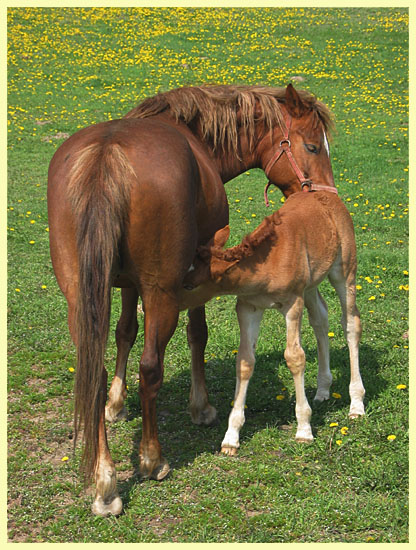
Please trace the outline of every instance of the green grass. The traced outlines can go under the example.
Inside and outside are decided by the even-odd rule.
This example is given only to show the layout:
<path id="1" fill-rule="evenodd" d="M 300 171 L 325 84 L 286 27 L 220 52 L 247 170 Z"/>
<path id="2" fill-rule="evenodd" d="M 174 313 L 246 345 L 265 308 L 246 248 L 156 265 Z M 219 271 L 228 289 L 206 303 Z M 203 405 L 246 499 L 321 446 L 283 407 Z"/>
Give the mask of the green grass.
<path id="1" fill-rule="evenodd" d="M 9 28 L 8 256 L 9 446 L 8 479 L 9 540 L 16 542 L 404 542 L 408 541 L 408 88 L 407 12 L 403 9 L 118 9 L 114 8 L 74 9 L 10 8 L 8 12 Z M 366 417 L 354 422 L 348 420 L 348 355 L 339 322 L 340 310 L 334 291 L 325 281 L 320 287 L 329 305 L 333 391 L 341 395 L 313 410 L 314 444 L 306 446 L 295 444 L 294 387 L 283 358 L 285 325 L 276 312 L 266 312 L 258 345 L 256 369 L 248 392 L 246 420 L 237 459 L 218 455 L 233 397 L 238 329 L 232 296 L 214 300 L 206 307 L 210 334 L 206 352 L 208 389 L 221 423 L 209 429 L 192 425 L 187 409 L 190 381 L 185 312 L 167 349 L 164 384 L 158 398 L 160 440 L 173 472 L 164 482 L 142 481 L 137 476 L 137 449 L 142 428 L 136 378 L 143 341 L 143 320 L 129 363 L 128 422 L 108 427 L 111 452 L 115 461 L 125 513 L 118 518 L 103 519 L 91 516 L 92 489 L 84 490 L 78 472 L 80 448 L 72 455 L 72 390 L 76 356 L 66 326 L 66 303 L 55 282 L 48 249 L 46 187 L 48 162 L 65 135 L 91 123 L 121 116 L 145 97 L 181 85 L 209 82 L 286 85 L 294 75 L 305 79 L 297 85 L 313 92 L 334 111 L 338 130 L 331 145 L 334 175 L 340 194 L 354 218 L 358 252 L 358 301 L 364 328 L 360 351 L 361 369 L 366 392 Z M 263 204 L 264 173 L 253 169 L 227 184 L 232 232 L 230 244 L 235 244 L 270 212 Z M 307 355 L 306 390 L 311 400 L 316 383 L 316 342 L 305 317 L 303 343 Z M 107 353 L 108 371 L 113 375 L 116 352 L 113 331 L 120 309 L 119 291 L 114 290 L 112 332 Z M 280 192 L 271 189 L 272 207 L 280 206 Z"/>

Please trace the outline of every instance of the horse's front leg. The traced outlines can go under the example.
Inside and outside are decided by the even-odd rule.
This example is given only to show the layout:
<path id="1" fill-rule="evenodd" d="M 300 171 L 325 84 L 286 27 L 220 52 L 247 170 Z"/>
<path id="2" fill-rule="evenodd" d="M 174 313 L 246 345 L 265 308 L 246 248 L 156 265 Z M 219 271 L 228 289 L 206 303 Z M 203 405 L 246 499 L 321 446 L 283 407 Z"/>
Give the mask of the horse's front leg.
<path id="1" fill-rule="evenodd" d="M 203 306 L 188 311 L 189 322 L 187 328 L 188 343 L 191 351 L 191 380 L 190 403 L 190 410 L 192 422 L 196 424 L 201 424 L 210 425 L 216 420 L 217 414 L 216 410 L 213 406 L 209 404 L 205 376 L 205 370 L 204 353 L 208 337 L 208 333 L 205 315 L 205 307 Z"/>
<path id="2" fill-rule="evenodd" d="M 264 311 L 244 302 L 238 301 L 236 307 L 237 314 L 240 328 L 240 342 L 236 365 L 236 386 L 233 407 L 229 417 L 228 429 L 222 442 L 221 452 L 230 455 L 235 455 L 239 446 L 239 433 L 244 423 L 245 419 L 244 411 L 247 391 L 250 379 L 254 371 L 255 357 L 255 349 L 261 322 Z"/>
<path id="3" fill-rule="evenodd" d="M 157 432 L 156 401 L 158 392 L 162 384 L 164 367 L 163 362 L 166 347 L 177 326 L 179 311 L 177 302 L 166 292 L 155 289 L 142 294 L 145 315 L 144 320 L 144 347 L 140 362 L 140 396 L 142 412 L 142 438 L 139 449 L 140 471 L 144 477 L 161 480 L 170 472 L 169 463 L 163 458 Z"/>
<path id="4" fill-rule="evenodd" d="M 116 364 L 116 372 L 109 391 L 109 397 L 105 412 L 105 417 L 107 421 L 113 422 L 127 418 L 127 411 L 124 405 L 124 402 L 127 394 L 126 389 L 126 369 L 128 357 L 137 335 L 138 326 L 137 321 L 137 310 L 138 294 L 136 288 L 122 288 L 122 312 L 116 330 L 117 355 Z"/>

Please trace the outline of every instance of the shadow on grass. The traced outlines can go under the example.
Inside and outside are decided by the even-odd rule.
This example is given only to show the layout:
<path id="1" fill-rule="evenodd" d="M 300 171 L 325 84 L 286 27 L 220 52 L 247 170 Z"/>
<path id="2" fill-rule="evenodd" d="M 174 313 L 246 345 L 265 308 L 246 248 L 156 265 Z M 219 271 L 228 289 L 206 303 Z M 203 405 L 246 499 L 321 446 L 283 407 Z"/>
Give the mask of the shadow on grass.
<path id="1" fill-rule="evenodd" d="M 205 453 L 214 454 L 219 451 L 227 426 L 235 385 L 235 358 L 213 359 L 207 363 L 206 370 L 207 385 L 211 404 L 217 408 L 218 422 L 212 426 L 198 426 L 193 424 L 187 410 L 190 382 L 190 369 L 182 369 L 163 384 L 158 397 L 158 424 L 159 438 L 163 452 L 173 470 L 188 466 L 200 455 Z M 293 385 L 281 351 L 257 355 L 255 370 L 248 389 L 246 419 L 240 435 L 240 443 L 247 442 L 258 432 L 269 427 L 284 428 L 288 425 L 296 424 L 295 411 L 295 395 Z M 340 400 L 332 398 L 318 405 L 313 405 L 313 400 L 316 390 L 317 367 L 307 363 L 305 388 L 308 400 L 313 409 L 311 423 L 314 434 L 327 423 L 327 414 L 349 407 L 349 395 L 348 388 L 350 380 L 348 348 L 331 350 L 331 371 L 334 378 L 331 390 L 341 394 Z M 386 381 L 381 377 L 377 351 L 363 344 L 360 348 L 360 369 L 366 391 L 365 402 L 366 407 L 386 386 Z M 120 494 L 126 506 L 130 500 L 130 493 L 140 481 L 138 457 L 138 449 L 141 437 L 140 427 L 134 436 L 134 449 L 130 457 L 135 473 L 128 479 L 118 483 Z M 128 395 L 126 404 L 129 412 L 129 420 L 141 415 L 140 402 L 137 393 Z M 305 348 L 306 358 L 316 357 L 316 348 L 312 349 Z M 278 393 L 283 393 L 287 395 L 284 400 L 275 400 Z M 290 380 L 287 390 L 282 390 L 286 385 L 285 380 Z M 287 437 L 295 437 L 292 432 Z"/>

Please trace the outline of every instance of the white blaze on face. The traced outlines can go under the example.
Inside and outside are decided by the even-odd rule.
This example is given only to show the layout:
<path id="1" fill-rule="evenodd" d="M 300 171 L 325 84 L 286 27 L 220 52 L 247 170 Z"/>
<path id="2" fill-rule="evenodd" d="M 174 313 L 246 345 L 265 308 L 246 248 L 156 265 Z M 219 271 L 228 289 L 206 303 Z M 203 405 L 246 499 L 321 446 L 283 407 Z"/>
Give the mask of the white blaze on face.
<path id="1" fill-rule="evenodd" d="M 328 155 L 328 157 L 330 156 L 329 145 L 325 131 L 324 132 L 324 145 Z"/>

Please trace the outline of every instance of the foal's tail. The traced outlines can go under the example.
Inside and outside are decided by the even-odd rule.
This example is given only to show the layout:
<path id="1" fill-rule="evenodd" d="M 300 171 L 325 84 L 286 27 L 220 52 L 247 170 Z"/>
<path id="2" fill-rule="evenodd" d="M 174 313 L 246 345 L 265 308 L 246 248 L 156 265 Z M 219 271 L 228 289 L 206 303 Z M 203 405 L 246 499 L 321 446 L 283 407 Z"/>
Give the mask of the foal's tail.
<path id="1" fill-rule="evenodd" d="M 98 431 L 100 418 L 104 411 L 107 392 L 104 358 L 109 328 L 111 304 L 111 276 L 113 267 L 119 251 L 120 239 L 124 232 L 128 214 L 131 181 L 134 176 L 134 172 L 121 147 L 115 143 L 106 145 L 95 143 L 80 151 L 70 173 L 68 189 L 72 202 L 77 233 L 77 244 L 79 267 L 79 285 L 76 320 L 77 324 L 77 364 L 75 384 L 75 406 L 74 419 L 75 443 L 82 425 L 84 430 L 84 438 L 83 469 L 87 481 L 94 472 L 98 455 Z"/>

